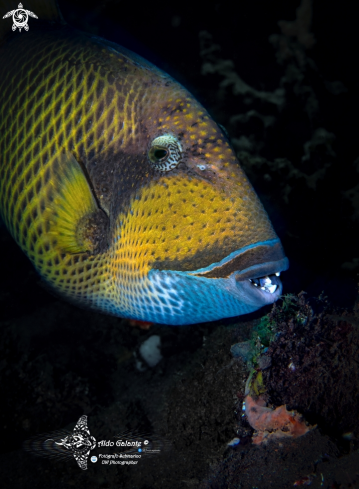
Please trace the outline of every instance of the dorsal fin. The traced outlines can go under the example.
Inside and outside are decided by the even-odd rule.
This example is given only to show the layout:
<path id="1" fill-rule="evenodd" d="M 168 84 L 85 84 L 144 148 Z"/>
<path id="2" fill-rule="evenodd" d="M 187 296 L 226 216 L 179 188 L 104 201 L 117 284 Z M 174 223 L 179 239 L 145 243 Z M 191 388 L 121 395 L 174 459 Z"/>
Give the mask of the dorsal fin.
<path id="1" fill-rule="evenodd" d="M 0 42 L 10 33 L 12 33 L 12 28 L 13 24 L 12 17 L 12 12 L 18 9 L 21 1 L 23 9 L 31 12 L 37 16 L 40 21 L 59 21 L 64 22 L 56 0 L 0 0 Z M 29 18 L 35 23 L 38 20 Z M 4 18 L 9 12 L 11 14 Z"/>

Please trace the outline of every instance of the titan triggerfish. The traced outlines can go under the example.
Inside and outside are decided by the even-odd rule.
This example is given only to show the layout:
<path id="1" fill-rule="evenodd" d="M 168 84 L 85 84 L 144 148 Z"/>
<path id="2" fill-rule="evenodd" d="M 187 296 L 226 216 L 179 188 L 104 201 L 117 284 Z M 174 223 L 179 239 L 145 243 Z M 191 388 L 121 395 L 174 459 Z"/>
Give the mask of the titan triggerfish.
<path id="1" fill-rule="evenodd" d="M 28 17 L 27 31 L 13 28 L 11 15 L 0 22 L 0 215 L 12 236 L 31 261 L 41 277 L 54 292 L 80 306 L 120 317 L 171 325 L 192 324 L 249 313 L 277 300 L 282 290 L 279 273 L 288 268 L 288 260 L 263 206 L 243 171 L 226 135 L 197 100 L 182 86 L 161 70 L 125 48 L 94 35 L 78 31 L 64 22 L 55 1 L 28 0 L 28 5 L 17 9 L 30 9 L 38 18 Z M 14 2 L 0 0 L 1 17 L 15 8 Z"/>

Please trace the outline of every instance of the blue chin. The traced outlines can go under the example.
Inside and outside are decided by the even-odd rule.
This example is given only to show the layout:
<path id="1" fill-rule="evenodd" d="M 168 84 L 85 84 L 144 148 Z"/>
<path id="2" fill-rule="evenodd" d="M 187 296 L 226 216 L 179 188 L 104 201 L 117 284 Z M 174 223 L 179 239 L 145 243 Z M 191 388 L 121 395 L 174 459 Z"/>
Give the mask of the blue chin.
<path id="1" fill-rule="evenodd" d="M 151 270 L 146 278 L 141 279 L 134 287 L 122 290 L 122 299 L 121 304 L 111 308 L 111 313 L 120 316 L 162 324 L 173 325 L 184 325 L 208 322 L 250 313 L 276 301 L 282 293 L 282 285 L 279 277 L 280 273 L 288 268 L 289 263 L 282 250 L 279 239 L 257 243 L 238 250 L 217 263 L 213 263 L 210 267 L 193 271 Z M 240 262 L 238 258 L 244 257 L 248 250 L 252 251 L 256 246 L 259 251 L 258 258 Z M 238 270 L 234 269 L 237 265 L 247 263 Z M 267 254 L 263 256 L 263 248 Z"/>
<path id="2" fill-rule="evenodd" d="M 277 275 L 270 275 L 272 289 L 260 286 L 260 278 L 257 286 L 252 279 L 238 280 L 238 272 L 234 272 L 227 278 L 206 278 L 188 275 L 184 272 L 164 271 L 152 270 L 149 275 L 152 286 L 152 298 L 155 294 L 158 301 L 147 304 L 146 311 L 144 315 L 147 321 L 163 324 L 174 325 L 185 325 L 218 320 L 219 319 L 247 314 L 276 301 L 282 293 L 282 285 Z M 283 270 L 289 266 L 287 264 L 280 269 Z"/>
<path id="3" fill-rule="evenodd" d="M 219 263 L 215 263 L 205 269 L 187 272 L 166 270 L 153 270 L 149 272 L 145 297 L 137 301 L 138 314 L 136 318 L 156 323 L 172 325 L 185 325 L 213 321 L 228 317 L 232 317 L 250 313 L 268 304 L 274 303 L 282 293 L 282 285 L 279 277 L 280 273 L 288 268 L 289 264 L 288 260 L 284 255 L 276 256 L 275 260 L 252 264 L 244 269 L 234 271 L 224 278 L 210 278 L 202 275 L 224 266 L 239 255 L 246 252 L 250 248 L 264 245 L 270 248 L 280 243 L 278 239 L 261 243 L 257 243 L 233 253 Z"/>

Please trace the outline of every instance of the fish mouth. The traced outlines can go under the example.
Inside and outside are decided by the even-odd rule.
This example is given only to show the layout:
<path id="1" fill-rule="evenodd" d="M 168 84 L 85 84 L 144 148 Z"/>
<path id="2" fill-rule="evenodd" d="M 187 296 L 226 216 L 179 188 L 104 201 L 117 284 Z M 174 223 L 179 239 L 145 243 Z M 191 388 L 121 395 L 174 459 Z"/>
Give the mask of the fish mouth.
<path id="1" fill-rule="evenodd" d="M 281 273 L 289 268 L 289 262 L 285 255 L 279 239 L 274 239 L 263 242 L 255 243 L 239 250 L 231 254 L 218 263 L 213 264 L 209 267 L 190 273 L 201 277 L 216 279 L 224 278 L 228 279 L 227 284 L 228 289 L 235 295 L 239 294 L 244 295 L 247 301 L 258 306 L 275 302 L 282 293 L 282 284 L 280 278 Z"/>
<path id="2" fill-rule="evenodd" d="M 226 317 L 232 317 L 250 313 L 275 302 L 283 292 L 280 277 L 281 272 L 287 269 L 289 264 L 278 238 L 249 244 L 229 254 L 219 261 L 200 269 L 190 271 L 150 269 L 149 276 L 152 295 L 150 300 L 151 314 L 156 318 L 155 322 L 167 324 L 192 324 L 220 319 Z"/>
<path id="3" fill-rule="evenodd" d="M 280 277 L 281 272 L 287 270 L 289 266 L 289 260 L 285 257 L 282 259 L 272 262 L 254 266 L 246 270 L 240 272 L 236 272 L 233 274 L 235 279 L 236 285 L 251 301 L 269 304 L 275 302 L 282 293 L 282 283 Z"/>
<path id="4" fill-rule="evenodd" d="M 248 279 L 251 284 L 253 284 L 253 286 L 258 287 L 263 291 L 271 294 L 275 293 L 277 289 L 281 286 L 281 281 L 277 278 L 280 276 L 280 272 L 277 272 L 273 275 L 267 275 L 263 277 Z"/>

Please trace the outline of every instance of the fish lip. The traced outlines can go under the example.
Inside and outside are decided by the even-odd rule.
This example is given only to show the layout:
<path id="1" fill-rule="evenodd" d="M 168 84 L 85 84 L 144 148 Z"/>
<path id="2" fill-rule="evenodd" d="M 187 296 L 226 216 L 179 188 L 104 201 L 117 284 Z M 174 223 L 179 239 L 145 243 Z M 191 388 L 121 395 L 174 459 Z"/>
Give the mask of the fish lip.
<path id="1" fill-rule="evenodd" d="M 288 267 L 288 259 L 286 258 L 279 238 L 275 238 L 268 240 L 255 242 L 238 249 L 226 256 L 221 260 L 211 264 L 204 268 L 185 272 L 189 275 L 193 275 L 206 278 L 229 278 L 235 274 L 238 280 L 249 278 L 255 278 L 256 272 L 260 277 L 265 275 L 286 270 Z M 264 268 L 268 269 L 267 273 Z"/>
<path id="2" fill-rule="evenodd" d="M 285 257 L 280 260 L 254 265 L 242 271 L 234 272 L 235 277 L 236 281 L 246 281 L 251 279 L 255 279 L 269 275 L 271 275 L 285 271 L 289 268 L 289 261 L 287 257 Z"/>

